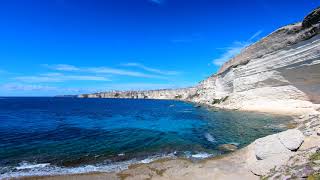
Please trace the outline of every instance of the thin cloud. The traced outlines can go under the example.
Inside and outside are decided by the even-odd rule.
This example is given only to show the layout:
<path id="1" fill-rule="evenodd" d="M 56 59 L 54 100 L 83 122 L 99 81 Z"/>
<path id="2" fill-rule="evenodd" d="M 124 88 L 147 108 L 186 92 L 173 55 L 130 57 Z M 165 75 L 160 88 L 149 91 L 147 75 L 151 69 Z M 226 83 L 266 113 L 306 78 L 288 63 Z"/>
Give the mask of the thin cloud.
<path id="1" fill-rule="evenodd" d="M 73 93 L 78 93 L 84 91 L 84 89 L 80 88 L 64 88 L 53 86 L 49 86 L 36 84 L 32 84 L 14 83 L 8 83 L 6 84 L 0 85 L 1 90 L 9 91 L 13 92 L 18 91 L 29 91 L 42 92 L 44 91 L 49 92 L 47 91 L 54 92 Z"/>
<path id="2" fill-rule="evenodd" d="M 237 55 L 241 53 L 242 50 L 248 46 L 253 43 L 254 39 L 255 39 L 260 36 L 260 35 L 262 32 L 262 30 L 259 30 L 251 36 L 248 40 L 244 41 L 237 41 L 233 43 L 230 47 L 224 48 L 222 48 L 226 50 L 220 57 L 213 60 L 212 63 L 215 65 L 220 66 L 222 65 L 230 59 Z"/>
<path id="3" fill-rule="evenodd" d="M 56 90 L 59 88 L 55 87 L 39 85 L 20 84 L 13 83 L 9 83 L 7 84 L 1 85 L 1 88 L 8 91 L 49 91 Z"/>
<path id="4" fill-rule="evenodd" d="M 60 64 L 56 65 L 44 65 L 47 67 L 54 70 L 61 71 L 76 72 L 100 74 L 118 75 L 125 76 L 137 77 L 148 78 L 163 79 L 167 79 L 167 77 L 158 75 L 153 74 L 149 74 L 141 72 L 135 71 L 131 71 L 123 69 L 112 68 L 108 67 L 77 67 L 72 65 L 64 64 Z M 155 69 L 149 68 L 150 72 L 153 70 L 159 72 Z M 163 73 L 162 74 L 163 75 L 167 75 L 167 73 Z M 167 72 L 170 73 L 175 73 L 173 72 Z M 160 73 L 157 74 L 161 74 L 162 73 Z M 147 68 L 149 67 L 144 67 Z"/>
<path id="5" fill-rule="evenodd" d="M 56 82 L 75 81 L 109 81 L 111 80 L 107 78 L 102 76 L 95 76 L 77 75 L 66 75 L 59 73 L 46 73 L 48 74 L 43 74 L 35 76 L 23 76 L 15 77 L 14 79 L 22 82 L 33 83 Z"/>
<path id="6" fill-rule="evenodd" d="M 80 69 L 72 65 L 64 64 L 60 64 L 52 65 L 44 64 L 43 66 L 47 67 L 48 68 L 53 70 L 66 71 L 79 71 Z"/>
<path id="7" fill-rule="evenodd" d="M 180 74 L 179 72 L 175 71 L 170 71 L 162 70 L 154 68 L 148 67 L 142 64 L 138 63 L 125 63 L 127 64 L 123 64 L 123 66 L 132 67 L 136 67 L 144 70 L 149 72 L 163 75 L 175 75 Z"/>
<path id="8" fill-rule="evenodd" d="M 250 42 L 260 35 L 260 34 L 264 31 L 260 30 L 258 31 L 250 37 L 248 41 Z"/>
<path id="9" fill-rule="evenodd" d="M 157 75 L 149 74 L 144 73 L 135 71 L 131 71 L 120 69 L 111 68 L 105 67 L 97 67 L 93 68 L 87 68 L 85 71 L 93 73 L 108 74 L 118 75 L 127 76 L 135 77 L 150 78 L 163 79 L 167 79 L 166 77 Z"/>
<path id="10" fill-rule="evenodd" d="M 219 66 L 223 65 L 224 63 L 236 55 L 240 53 L 243 49 L 249 45 L 251 44 L 247 42 L 234 42 L 232 46 L 228 47 L 226 52 L 222 54 L 219 58 L 213 60 L 213 64 Z"/>

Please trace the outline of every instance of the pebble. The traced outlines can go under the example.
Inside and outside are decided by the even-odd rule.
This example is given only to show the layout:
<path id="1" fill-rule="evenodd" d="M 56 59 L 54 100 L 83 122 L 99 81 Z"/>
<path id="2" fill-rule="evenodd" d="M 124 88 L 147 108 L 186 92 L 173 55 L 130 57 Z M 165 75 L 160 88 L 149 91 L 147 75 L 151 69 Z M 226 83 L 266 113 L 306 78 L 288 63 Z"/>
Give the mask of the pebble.
<path id="1" fill-rule="evenodd" d="M 316 163 L 314 164 L 320 164 L 320 160 L 316 160 L 312 162 Z"/>

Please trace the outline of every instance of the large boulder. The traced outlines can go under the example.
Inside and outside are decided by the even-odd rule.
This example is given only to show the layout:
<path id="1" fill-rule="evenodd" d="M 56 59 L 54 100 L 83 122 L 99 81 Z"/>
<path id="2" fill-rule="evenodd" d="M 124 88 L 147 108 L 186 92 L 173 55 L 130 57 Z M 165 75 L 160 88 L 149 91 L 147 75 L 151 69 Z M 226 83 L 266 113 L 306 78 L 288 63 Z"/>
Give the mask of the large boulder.
<path id="1" fill-rule="evenodd" d="M 309 14 L 305 17 L 302 23 L 302 27 L 305 28 L 307 28 L 311 26 L 320 22 L 320 7 L 318 8 L 317 8 L 314 10 Z"/>
<path id="2" fill-rule="evenodd" d="M 292 152 L 288 153 L 290 154 L 284 154 L 271 157 L 264 160 L 258 160 L 254 162 L 250 165 L 250 168 L 251 172 L 255 174 L 255 175 L 262 176 L 266 175 L 271 171 L 269 170 L 274 169 L 286 163 L 289 159 L 292 154 Z"/>
<path id="3" fill-rule="evenodd" d="M 258 139 L 254 142 L 255 146 L 255 154 L 257 159 L 259 160 L 263 160 L 268 158 L 285 154 L 292 152 L 284 146 L 280 141 L 278 137 L 278 134 L 272 134 L 274 135 L 270 135 L 263 138 Z"/>
<path id="4" fill-rule="evenodd" d="M 294 129 L 288 130 L 280 133 L 267 136 L 256 140 L 253 144 L 253 155 L 250 155 L 251 159 L 249 162 L 250 169 L 254 174 L 262 176 L 267 174 L 270 170 L 284 165 L 301 145 L 304 140 L 304 136 L 301 131 Z M 255 158 L 252 157 L 255 156 Z"/>
<path id="5" fill-rule="evenodd" d="M 292 151 L 294 151 L 298 149 L 300 147 L 304 140 L 304 136 L 302 132 L 296 129 L 292 129 L 290 130 L 289 130 L 282 132 L 278 134 L 278 137 L 281 143 L 288 149 Z"/>

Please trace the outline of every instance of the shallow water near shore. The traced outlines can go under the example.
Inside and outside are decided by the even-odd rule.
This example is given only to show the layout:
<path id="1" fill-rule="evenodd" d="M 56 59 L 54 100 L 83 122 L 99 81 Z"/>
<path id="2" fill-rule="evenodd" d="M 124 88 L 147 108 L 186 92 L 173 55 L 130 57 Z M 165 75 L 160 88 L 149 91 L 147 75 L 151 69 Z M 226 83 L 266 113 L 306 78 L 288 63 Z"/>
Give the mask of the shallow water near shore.
<path id="1" fill-rule="evenodd" d="M 146 163 L 156 159 L 167 157 L 173 158 L 178 157 L 183 157 L 196 160 L 219 155 L 225 153 L 218 148 L 222 144 L 233 144 L 241 148 L 258 138 L 284 130 L 277 126 L 290 120 L 290 117 L 279 116 L 259 113 L 228 111 L 221 110 L 213 111 L 204 107 L 198 108 L 191 103 L 165 100 L 104 99 L 52 98 L 0 98 L 0 178 L 37 175 L 72 174 L 76 173 L 117 171 L 127 167 L 131 164 L 138 163 Z"/>

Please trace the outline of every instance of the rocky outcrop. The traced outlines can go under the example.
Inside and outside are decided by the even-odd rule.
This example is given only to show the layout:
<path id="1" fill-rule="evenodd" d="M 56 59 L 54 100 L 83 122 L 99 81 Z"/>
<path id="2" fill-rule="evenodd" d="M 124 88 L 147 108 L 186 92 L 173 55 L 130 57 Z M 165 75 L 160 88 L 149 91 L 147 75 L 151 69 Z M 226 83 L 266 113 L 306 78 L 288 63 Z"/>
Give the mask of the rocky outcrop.
<path id="1" fill-rule="evenodd" d="M 256 157 L 249 163 L 249 167 L 252 172 L 257 175 L 265 175 L 269 173 L 273 169 L 285 165 L 288 160 L 292 157 L 299 148 L 304 141 L 304 137 L 301 131 L 297 130 L 289 130 L 276 134 L 270 135 L 263 138 L 258 139 L 254 142 L 252 146 L 254 147 L 253 154 Z"/>
<path id="2" fill-rule="evenodd" d="M 277 156 L 290 153 L 290 150 L 285 147 L 281 142 L 278 137 L 278 134 L 273 134 L 275 135 L 270 135 L 263 138 L 258 139 L 254 142 L 255 146 L 255 155 L 258 161 L 259 160 L 263 160 L 271 158 Z"/>
<path id="3" fill-rule="evenodd" d="M 305 28 L 307 28 L 311 26 L 320 22 L 320 7 L 316 9 L 309 14 L 305 17 L 302 23 L 302 27 Z"/>
<path id="4" fill-rule="evenodd" d="M 170 89 L 155 90 L 141 91 L 117 91 L 103 92 L 91 94 L 84 94 L 78 96 L 81 98 L 121 98 L 142 99 L 174 99 L 185 100 L 190 99 L 190 94 L 195 94 L 196 90 L 196 88 L 191 87 L 193 88 Z"/>
<path id="5" fill-rule="evenodd" d="M 320 177 L 320 136 L 315 136 L 314 135 L 305 137 L 305 140 L 298 150 L 294 151 L 288 160 L 284 163 L 282 165 L 273 167 L 272 169 L 268 171 L 264 170 L 263 174 L 264 174 L 262 179 L 319 179 Z"/>

